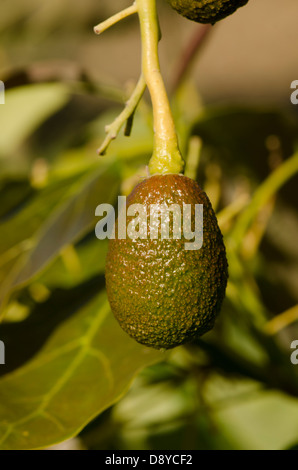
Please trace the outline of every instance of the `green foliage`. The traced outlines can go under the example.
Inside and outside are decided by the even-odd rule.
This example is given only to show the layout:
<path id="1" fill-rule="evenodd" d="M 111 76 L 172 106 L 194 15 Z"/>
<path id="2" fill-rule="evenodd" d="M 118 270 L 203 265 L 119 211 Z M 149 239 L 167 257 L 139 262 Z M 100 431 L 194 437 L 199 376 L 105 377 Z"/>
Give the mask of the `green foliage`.
<path id="1" fill-rule="evenodd" d="M 1 401 L 0 412 L 1 416 L 0 439 L 2 449 L 26 449 L 43 447 L 74 435 L 92 418 L 119 399 L 127 389 L 131 380 L 139 369 L 161 358 L 161 354 L 139 346 L 129 339 L 116 324 L 104 295 L 100 293 L 95 299 L 83 306 L 79 303 L 69 319 L 61 323 L 39 353 L 27 364 L 1 380 Z"/>
<path id="2" fill-rule="evenodd" d="M 25 80 L 18 78 L 17 85 L 6 91 L 6 106 L 1 108 L 0 163 L 0 288 L 1 310 L 0 339 L 5 342 L 6 364 L 0 366 L 0 449 L 28 449 L 43 448 L 77 435 L 82 448 L 92 449 L 287 449 L 297 447 L 298 385 L 298 367 L 290 363 L 291 341 L 298 339 L 297 316 L 298 268 L 297 230 L 298 118 L 286 110 L 234 105 L 203 106 L 192 83 L 184 84 L 173 97 L 172 103 L 182 154 L 198 163 L 192 170 L 215 208 L 227 249 L 229 276 L 226 298 L 214 329 L 191 345 L 176 348 L 166 355 L 140 345 L 123 333 L 109 310 L 106 298 L 104 276 L 107 242 L 95 239 L 95 207 L 102 202 L 116 205 L 118 193 L 127 194 L 145 171 L 152 149 L 151 109 L 143 101 L 135 115 L 131 139 L 120 135 L 103 157 L 97 157 L 96 149 L 103 140 L 103 128 L 119 112 L 119 98 L 124 91 L 98 85 L 82 75 L 76 83 L 35 83 L 29 74 Z M 46 31 L 52 31 L 56 23 L 43 10 L 38 14 Z"/>
<path id="3" fill-rule="evenodd" d="M 265 236 L 269 215 L 261 232 L 258 218 L 276 194 L 298 170 L 296 153 L 265 178 L 251 164 L 247 149 L 238 163 L 250 184 L 251 197 L 238 207 L 224 192 L 225 182 L 208 177 L 208 165 L 221 166 L 224 178 L 232 185 L 237 185 L 237 170 L 229 171 L 221 154 L 232 160 L 245 139 L 240 122 L 245 129 L 259 121 L 258 133 L 267 136 L 271 131 L 279 137 L 282 148 L 293 149 L 295 144 L 292 122 L 276 111 L 246 109 L 190 110 L 185 94 L 181 89 L 173 106 L 178 124 L 183 113 L 190 118 L 180 121 L 179 130 L 186 149 L 191 135 L 198 134 L 203 140 L 198 176 L 211 195 L 217 185 L 222 192 L 217 204 L 221 207 L 218 216 L 226 241 L 230 272 L 227 297 L 215 329 L 201 340 L 184 349 L 180 347 L 169 356 L 141 346 L 122 332 L 110 312 L 104 291 L 104 271 L 107 242 L 95 239 L 95 207 L 102 202 L 116 203 L 116 197 L 135 173 L 140 173 L 150 147 L 151 126 L 145 106 L 137 113 L 135 119 L 136 139 L 120 138 L 103 159 L 96 162 L 92 152 L 84 150 L 85 143 L 74 150 L 67 149 L 54 158 L 45 158 L 42 163 L 31 154 L 21 173 L 17 165 L 7 168 L 4 158 L 1 182 L 2 201 L 1 228 L 1 290 L 3 322 L 0 329 L 6 348 L 7 365 L 1 367 L 1 449 L 43 448 L 80 433 L 82 442 L 90 448 L 108 448 L 113 440 L 121 448 L 186 448 L 188 444 L 182 436 L 194 433 L 189 446 L 203 448 L 287 447 L 295 440 L 294 423 L 298 408 L 295 400 L 286 398 L 283 394 L 298 395 L 298 374 L 289 360 L 289 351 L 277 338 L 266 333 L 267 322 L 272 316 L 270 303 L 264 301 L 255 283 L 268 283 L 266 254 L 260 251 L 260 239 Z M 278 418 L 277 409 L 285 410 L 283 439 L 274 429 L 268 429 L 266 414 Z M 163 365 L 145 370 L 125 397 L 133 377 L 143 368 L 157 361 L 163 361 Z M 216 130 L 229 125 L 229 118 L 236 115 L 238 125 L 229 127 L 230 138 Z M 98 126 L 98 120 L 88 123 L 90 141 L 95 143 Z M 264 139 L 253 140 L 254 150 L 265 156 Z M 51 103 L 40 117 L 40 126 L 45 115 L 57 112 Z M 254 431 L 259 412 L 263 417 L 259 436 Z M 263 386 L 276 389 L 281 392 L 275 396 L 262 391 Z M 271 210 L 271 220 L 279 216 L 277 207 Z M 100 121 L 109 121 L 109 117 L 100 112 Z M 35 92 L 33 85 L 27 88 L 29 95 Z M 205 402 L 213 410 L 210 414 L 204 407 Z M 288 329 L 288 336 L 293 335 L 294 326 Z M 248 236 L 253 242 L 248 245 L 244 242 Z M 223 403 L 218 411 L 216 403 Z"/>

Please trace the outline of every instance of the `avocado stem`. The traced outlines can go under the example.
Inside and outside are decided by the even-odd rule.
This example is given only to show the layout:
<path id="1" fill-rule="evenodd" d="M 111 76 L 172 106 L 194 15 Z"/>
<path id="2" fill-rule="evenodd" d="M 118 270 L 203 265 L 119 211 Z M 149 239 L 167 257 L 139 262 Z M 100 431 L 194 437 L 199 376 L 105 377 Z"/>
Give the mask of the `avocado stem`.
<path id="1" fill-rule="evenodd" d="M 137 106 L 143 95 L 146 88 L 146 83 L 144 78 L 142 73 L 133 92 L 128 100 L 124 109 L 113 122 L 105 127 L 105 130 L 107 134 L 105 139 L 97 151 L 99 155 L 103 155 L 108 147 L 111 141 L 116 138 L 123 124 L 130 119 L 133 115 Z"/>
<path id="2" fill-rule="evenodd" d="M 136 4 L 140 23 L 142 44 L 142 69 L 145 80 L 150 93 L 153 108 L 154 130 L 154 143 L 153 154 L 149 163 L 149 169 L 151 174 L 181 173 L 184 167 L 184 163 L 178 145 L 178 141 L 174 122 L 168 98 L 160 69 L 158 53 L 158 44 L 160 36 L 160 32 L 156 6 L 156 0 L 136 0 Z"/>
<path id="3" fill-rule="evenodd" d="M 100 23 L 96 26 L 93 29 L 95 33 L 99 35 L 100 34 L 109 28 L 123 19 L 135 13 L 137 13 L 137 7 L 135 1 L 131 6 L 123 10 L 112 16 L 106 20 Z"/>

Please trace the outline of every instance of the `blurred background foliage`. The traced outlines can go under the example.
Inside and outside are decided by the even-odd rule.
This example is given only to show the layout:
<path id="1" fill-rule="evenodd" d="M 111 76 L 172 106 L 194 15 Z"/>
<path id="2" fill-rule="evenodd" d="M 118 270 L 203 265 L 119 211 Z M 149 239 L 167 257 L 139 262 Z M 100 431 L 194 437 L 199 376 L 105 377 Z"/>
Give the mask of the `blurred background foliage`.
<path id="1" fill-rule="evenodd" d="M 6 104 L 0 107 L 0 289 L 1 311 L 0 339 L 5 342 L 6 364 L 0 366 L 0 449 L 27 449 L 47 447 L 62 442 L 54 448 L 120 449 L 289 449 L 298 445 L 298 366 L 291 363 L 291 343 L 298 338 L 298 255 L 297 234 L 298 110 L 290 102 L 290 83 L 297 78 L 294 41 L 298 39 L 296 24 L 298 7 L 295 1 L 255 0 L 232 17 L 212 28 L 191 69 L 176 86 L 186 54 L 201 27 L 177 16 L 163 0 L 158 1 L 163 38 L 159 49 L 183 153 L 187 158 L 187 174 L 196 178 L 213 202 L 226 243 L 230 275 L 226 299 L 214 330 L 192 344 L 164 353 L 140 346 L 121 331 L 110 311 L 105 295 L 104 271 L 107 242 L 95 239 L 95 207 L 102 202 L 116 204 L 118 194 L 126 194 L 145 173 L 152 146 L 152 120 L 150 103 L 147 94 L 136 112 L 131 138 L 119 135 L 102 158 L 95 153 L 104 136 L 104 127 L 119 113 L 140 72 L 140 47 L 137 18 L 130 18 L 98 38 L 92 33 L 93 26 L 130 3 L 124 0 L 53 1 L 41 4 L 36 0 L 10 2 L 3 0 L 1 17 L 0 78 L 6 83 Z"/>

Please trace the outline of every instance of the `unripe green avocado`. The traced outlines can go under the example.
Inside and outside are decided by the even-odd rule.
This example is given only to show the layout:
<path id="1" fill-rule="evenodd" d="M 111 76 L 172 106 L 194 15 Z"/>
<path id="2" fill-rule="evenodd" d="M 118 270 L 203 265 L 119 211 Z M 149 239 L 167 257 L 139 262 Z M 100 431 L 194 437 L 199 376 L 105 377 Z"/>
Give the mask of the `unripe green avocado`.
<path id="1" fill-rule="evenodd" d="M 127 199 L 126 210 L 133 204 L 141 204 L 147 209 L 148 217 L 144 220 L 148 231 L 146 238 L 132 238 L 119 239 L 119 215 L 115 228 L 116 237 L 110 239 L 106 263 L 106 287 L 111 309 L 122 328 L 132 337 L 141 344 L 158 349 L 168 349 L 196 339 L 213 327 L 224 297 L 228 276 L 226 254 L 222 236 L 211 204 L 206 194 L 195 181 L 182 175 L 167 174 L 151 176 L 137 185 Z M 158 238 L 151 239 L 152 224 L 149 209 L 153 204 L 170 206 L 174 203 L 180 207 L 182 217 L 181 226 L 181 238 L 173 237 L 174 220 L 171 220 L 168 239 L 162 239 L 161 234 L 162 223 L 158 223 Z M 200 249 L 186 249 L 185 243 L 189 241 L 189 235 L 185 238 L 183 204 L 188 204 L 191 209 L 191 231 L 195 231 L 195 205 L 203 204 L 203 243 Z M 126 229 L 134 218 L 127 216 Z"/>
<path id="2" fill-rule="evenodd" d="M 187 18 L 194 21 L 201 23 L 209 23 L 213 24 L 222 19 L 235 12 L 238 8 L 247 4 L 248 0 L 167 0 L 171 5 L 178 13 Z"/>

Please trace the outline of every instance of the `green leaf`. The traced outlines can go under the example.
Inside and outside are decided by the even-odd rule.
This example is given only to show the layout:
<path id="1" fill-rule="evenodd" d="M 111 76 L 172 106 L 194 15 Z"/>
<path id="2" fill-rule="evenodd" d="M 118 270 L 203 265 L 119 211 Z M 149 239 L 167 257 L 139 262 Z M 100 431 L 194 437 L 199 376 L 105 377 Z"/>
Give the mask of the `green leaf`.
<path id="1" fill-rule="evenodd" d="M 19 243 L 32 237 L 36 231 L 40 228 L 44 221 L 55 208 L 59 204 L 63 204 L 71 195 L 75 184 L 79 179 L 78 175 L 68 177 L 62 179 L 53 181 L 46 187 L 37 191 L 36 190 L 31 193 L 31 197 L 23 198 L 22 202 L 14 213 L 9 215 L 1 224 L 0 252 L 2 263 L 3 255 L 9 250 L 16 247 Z"/>
<path id="2" fill-rule="evenodd" d="M 117 173 L 114 166 L 107 166 L 99 167 L 99 168 L 81 182 L 75 187 L 76 191 L 71 188 L 71 196 L 62 206 L 55 210 L 45 222 L 38 233 L 32 241 L 32 245 L 27 253 L 14 265 L 12 273 L 7 279 L 0 292 L 0 297 L 6 296 L 10 290 L 27 283 L 48 263 L 58 254 L 63 247 L 70 243 L 76 242 L 81 237 L 89 231 L 96 224 L 95 209 L 99 203 L 113 203 L 117 195 L 119 184 Z"/>
<path id="3" fill-rule="evenodd" d="M 70 249 L 69 248 L 58 257 L 55 260 L 38 279 L 39 282 L 50 288 L 61 287 L 68 288 L 77 285 L 83 281 L 87 280 L 96 275 L 103 273 L 105 268 L 105 262 L 108 244 L 108 240 L 99 240 L 94 237 L 94 233 L 92 233 L 92 239 L 87 241 L 86 243 L 79 243 Z M 72 261 L 72 254 L 76 258 Z"/>
<path id="4" fill-rule="evenodd" d="M 50 185 L 24 200 L 15 213 L 5 220 L 0 226 L 1 233 L 0 242 L 0 278 L 1 284 L 6 279 L 12 267 L 22 255 L 30 249 L 33 245 L 33 237 L 37 230 L 41 227 L 45 220 L 58 204 L 63 204 L 67 198 L 71 196 L 71 191 L 74 185 L 78 180 L 78 176 L 76 175 L 71 177 L 67 177 L 62 180 L 53 181 Z"/>
<path id="5" fill-rule="evenodd" d="M 22 290 L 19 294 L 19 302 L 17 306 L 26 308 L 25 317 L 15 321 L 7 321 L 2 323 L 0 327 L 1 333 L 1 338 L 5 345 L 5 352 L 8 359 L 0 368 L 0 376 L 3 376 L 21 367 L 36 355 L 56 329 L 64 322 L 90 301 L 104 288 L 105 282 L 103 275 L 98 275 L 87 281 L 68 289 L 57 288 L 52 291 L 47 290 L 47 297 L 38 301 L 33 302 L 32 291 L 35 299 L 39 288 L 42 288 L 42 284 L 37 283 L 32 283 L 29 287 Z M 11 312 L 17 303 L 13 300 L 8 306 L 8 312 L 4 312 L 6 320 L 11 318 Z"/>
<path id="6" fill-rule="evenodd" d="M 236 442 L 241 450 L 282 450 L 292 444 L 297 438 L 298 406 L 297 400 L 295 400 L 275 391 L 261 392 L 255 397 L 251 396 L 250 400 L 244 400 L 240 402 L 236 400 L 225 406 L 214 407 L 213 414 L 214 418 L 222 433 Z"/>
<path id="7" fill-rule="evenodd" d="M 259 211 L 282 186 L 298 172 L 298 152 L 291 157 L 283 162 L 275 171 L 271 173 L 267 179 L 257 188 L 249 205 L 240 215 L 237 220 L 233 229 L 232 235 L 233 239 L 233 248 L 235 249 L 236 244 L 241 244 L 246 233 L 251 223 L 258 213 Z"/>
<path id="8" fill-rule="evenodd" d="M 58 83 L 53 83 L 49 84 L 45 84 L 29 85 L 6 91 L 6 100 L 5 105 L 1 107 L 0 118 L 0 157 L 6 156 L 16 150 L 23 140 L 33 132 L 42 122 L 65 104 L 68 99 L 68 94 L 67 87 Z"/>
<path id="9" fill-rule="evenodd" d="M 60 326 L 35 358 L 24 366 L 0 380 L 0 449 L 5 450 L 35 449 L 46 447 L 75 435 L 92 419 L 119 399 L 127 390 L 134 376 L 144 367 L 163 359 L 165 355 L 158 351 L 141 346 L 122 331 L 110 311 L 108 303 L 104 294 L 100 294 L 93 300 Z"/>

